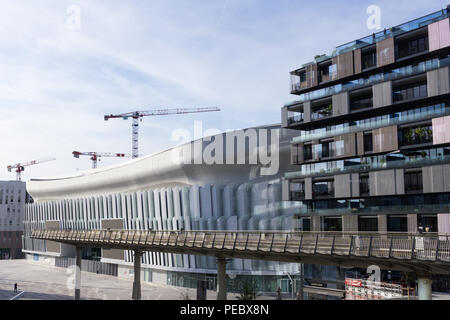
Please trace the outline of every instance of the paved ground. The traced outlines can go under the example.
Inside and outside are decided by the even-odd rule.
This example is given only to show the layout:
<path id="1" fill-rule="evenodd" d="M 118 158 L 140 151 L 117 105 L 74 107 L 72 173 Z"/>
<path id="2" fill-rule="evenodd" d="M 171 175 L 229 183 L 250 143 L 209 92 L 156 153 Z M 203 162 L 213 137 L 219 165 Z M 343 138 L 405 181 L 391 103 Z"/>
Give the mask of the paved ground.
<path id="1" fill-rule="evenodd" d="M 29 261 L 23 260 L 0 260 L 0 300 L 9 300 L 17 294 L 13 292 L 14 283 L 17 283 L 19 292 L 26 291 L 20 299 L 33 300 L 72 300 L 74 291 L 72 288 L 73 276 L 70 269 L 60 268 L 44 265 Z M 106 300 L 126 300 L 131 299 L 132 285 L 132 279 L 126 279 L 110 276 L 94 274 L 95 273 L 82 272 L 81 281 L 81 293 L 82 299 L 95 300 L 99 299 Z M 147 300 L 182 300 L 184 299 L 195 300 L 197 290 L 150 283 L 142 281 L 142 299 Z M 445 294 L 433 292 L 433 299 L 440 300 L 450 300 L 450 294 Z M 216 299 L 216 292 L 212 291 L 208 291 L 208 299 L 212 300 Z M 228 300 L 235 300 L 239 294 L 233 293 L 228 294 Z M 274 299 L 274 297 L 260 296 L 256 300 Z M 286 296 L 285 299 L 290 297 Z"/>
<path id="2" fill-rule="evenodd" d="M 13 291 L 14 285 L 17 281 L 19 291 L 25 291 L 25 294 L 19 299 L 48 300 L 72 300 L 74 291 L 71 287 L 73 280 L 73 275 L 70 269 L 60 268 L 44 265 L 29 261 L 23 260 L 0 260 L 0 300 L 9 299 L 16 295 Z M 126 279 L 110 276 L 94 274 L 95 273 L 82 272 L 81 281 L 81 295 L 82 299 L 126 300 L 131 299 L 132 287 L 132 279 Z M 142 299 L 149 300 L 181 300 L 185 299 L 196 300 L 196 289 L 190 289 L 150 283 L 142 281 L 141 289 Z M 212 291 L 208 291 L 208 299 L 212 300 L 216 299 L 216 292 Z M 235 300 L 238 294 L 228 294 L 228 299 Z M 260 297 L 257 299 L 275 299 L 272 297 Z"/>
<path id="3" fill-rule="evenodd" d="M 18 282 L 18 290 L 26 292 L 20 299 L 30 299 L 73 300 L 73 290 L 71 287 L 73 280 L 73 275 L 69 269 L 59 268 L 48 266 L 22 260 L 0 260 L 0 300 L 9 299 L 15 295 L 13 291 L 14 283 Z M 81 281 L 81 293 L 82 299 L 95 299 L 122 300 L 131 299 L 132 287 L 132 279 L 123 279 L 111 276 L 101 275 L 92 273 L 82 272 Z M 192 289 L 181 288 L 164 285 L 149 283 L 142 281 L 142 299 L 153 300 L 179 300 L 188 297 L 192 300 L 196 298 L 196 291 Z M 208 299 L 215 299 L 216 293 L 212 291 L 208 291 Z M 231 300 L 236 295 L 230 295 Z"/>

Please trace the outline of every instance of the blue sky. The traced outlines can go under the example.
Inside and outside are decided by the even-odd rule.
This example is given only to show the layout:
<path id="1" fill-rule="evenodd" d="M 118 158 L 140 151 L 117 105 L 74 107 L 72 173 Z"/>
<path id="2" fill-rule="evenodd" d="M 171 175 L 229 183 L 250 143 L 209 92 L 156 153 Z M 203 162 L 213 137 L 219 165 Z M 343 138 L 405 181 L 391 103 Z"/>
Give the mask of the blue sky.
<path id="1" fill-rule="evenodd" d="M 89 158 L 73 159 L 71 151 L 131 152 L 131 122 L 121 120 L 103 121 L 103 114 L 162 108 L 218 106 L 221 112 L 176 116 L 146 117 L 140 127 L 140 154 L 150 154 L 175 145 L 170 134 L 179 127 L 193 131 L 193 120 L 203 120 L 204 129 L 215 128 L 225 130 L 279 122 L 281 105 L 296 98 L 289 94 L 289 71 L 311 61 L 316 54 L 330 54 L 334 47 L 373 33 L 366 26 L 367 15 L 366 10 L 369 5 L 378 5 L 381 10 L 381 27 L 387 28 L 446 7 L 446 1 L 352 1 L 248 0 L 132 0 L 126 1 L 74 0 L 70 1 L 54 0 L 0 1 L 0 180 L 14 179 L 14 174 L 6 171 L 7 164 L 53 156 L 58 160 L 27 168 L 22 177 L 46 177 L 91 168 Z M 77 5 L 81 10 L 79 31 L 67 27 L 69 5 Z M 117 163 L 121 159 L 104 159 L 99 166 Z"/>

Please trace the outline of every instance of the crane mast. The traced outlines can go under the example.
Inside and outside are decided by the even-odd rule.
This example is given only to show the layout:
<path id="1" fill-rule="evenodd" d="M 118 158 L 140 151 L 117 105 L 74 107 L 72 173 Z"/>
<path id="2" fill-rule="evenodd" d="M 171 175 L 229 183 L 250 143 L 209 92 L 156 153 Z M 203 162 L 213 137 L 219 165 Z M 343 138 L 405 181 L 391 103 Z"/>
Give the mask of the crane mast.
<path id="1" fill-rule="evenodd" d="M 201 108 L 187 108 L 165 109 L 160 109 L 144 111 L 137 111 L 119 114 L 114 115 L 112 114 L 103 116 L 105 121 L 116 118 L 121 118 L 126 121 L 128 118 L 132 118 L 132 158 L 137 158 L 139 154 L 138 151 L 139 124 L 139 120 L 146 116 L 155 116 L 177 114 L 183 114 L 194 113 L 209 112 L 220 111 L 220 109 L 216 107 L 205 107 Z"/>

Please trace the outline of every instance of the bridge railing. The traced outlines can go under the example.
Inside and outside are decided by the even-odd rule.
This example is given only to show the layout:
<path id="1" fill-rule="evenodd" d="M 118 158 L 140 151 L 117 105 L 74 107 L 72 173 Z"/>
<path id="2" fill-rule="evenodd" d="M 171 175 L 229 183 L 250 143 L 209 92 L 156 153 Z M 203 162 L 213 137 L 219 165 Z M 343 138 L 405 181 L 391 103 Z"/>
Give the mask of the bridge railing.
<path id="1" fill-rule="evenodd" d="M 34 230 L 32 237 L 38 239 L 94 245 L 106 245 L 111 246 L 118 245 L 134 247 L 177 247 L 258 252 L 329 255 L 387 258 L 432 261 L 443 261 L 450 262 L 450 235 L 433 233 L 425 234 L 357 232 L 359 233 L 317 232 L 254 231 L 162 231 L 140 230 Z"/>

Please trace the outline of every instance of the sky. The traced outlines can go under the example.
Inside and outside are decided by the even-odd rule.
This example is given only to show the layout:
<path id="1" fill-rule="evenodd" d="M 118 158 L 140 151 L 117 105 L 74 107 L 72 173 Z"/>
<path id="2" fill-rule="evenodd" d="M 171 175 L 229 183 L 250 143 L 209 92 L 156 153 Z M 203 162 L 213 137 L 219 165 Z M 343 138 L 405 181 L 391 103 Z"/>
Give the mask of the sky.
<path id="1" fill-rule="evenodd" d="M 195 120 L 202 120 L 204 129 L 237 129 L 280 122 L 280 108 L 297 97 L 289 94 L 289 72 L 312 60 L 316 54 L 330 54 L 334 47 L 373 33 L 367 26 L 367 9 L 371 4 L 380 7 L 381 30 L 447 7 L 446 1 L 359 1 L 245 0 L 71 0 L 22 0 L 10 1 L 2 0 L 0 7 L 0 180 L 15 180 L 15 172 L 7 173 L 6 165 L 54 156 L 56 160 L 25 168 L 22 180 L 68 174 L 92 167 L 88 157 L 73 158 L 72 151 L 87 151 L 131 153 L 131 121 L 119 119 L 104 121 L 103 115 L 164 108 L 219 107 L 220 112 L 152 117 L 147 117 L 140 123 L 139 154 L 152 154 L 177 145 L 171 138 L 176 129 L 186 129 L 193 133 Z M 98 165 L 102 167 L 126 161 L 120 158 L 104 158 Z"/>

